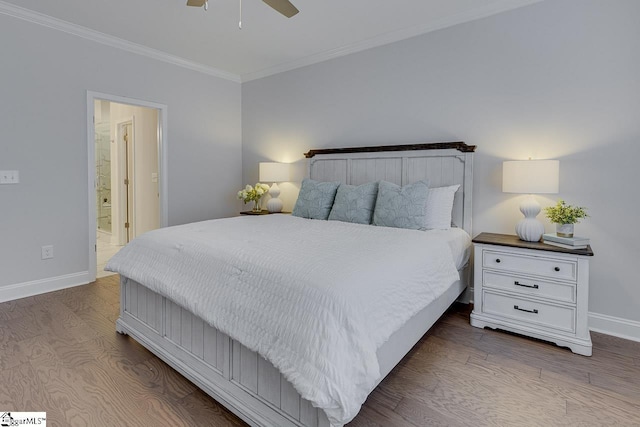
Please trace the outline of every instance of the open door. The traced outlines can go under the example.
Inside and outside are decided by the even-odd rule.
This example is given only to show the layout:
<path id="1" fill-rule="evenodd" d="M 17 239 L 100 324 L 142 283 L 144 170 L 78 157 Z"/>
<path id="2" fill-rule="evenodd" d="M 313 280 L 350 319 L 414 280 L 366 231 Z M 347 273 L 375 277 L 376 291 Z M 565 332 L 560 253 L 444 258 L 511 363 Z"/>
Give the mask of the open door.
<path id="1" fill-rule="evenodd" d="M 90 280 L 96 279 L 98 270 L 103 273 L 104 262 L 111 256 L 106 251 L 117 250 L 138 235 L 151 230 L 168 225 L 166 141 L 167 129 L 167 105 L 107 94 L 87 91 L 87 125 L 89 172 L 89 264 L 88 268 Z"/>
<path id="2" fill-rule="evenodd" d="M 118 220 L 114 222 L 118 225 L 117 229 L 118 235 L 118 244 L 123 245 L 129 242 L 135 235 L 135 215 L 134 211 L 135 207 L 135 200 L 134 196 L 135 190 L 135 164 L 134 117 L 129 120 L 116 123 L 116 147 L 118 159 L 117 162 L 118 176 L 116 184 L 119 190 L 118 192 Z"/>

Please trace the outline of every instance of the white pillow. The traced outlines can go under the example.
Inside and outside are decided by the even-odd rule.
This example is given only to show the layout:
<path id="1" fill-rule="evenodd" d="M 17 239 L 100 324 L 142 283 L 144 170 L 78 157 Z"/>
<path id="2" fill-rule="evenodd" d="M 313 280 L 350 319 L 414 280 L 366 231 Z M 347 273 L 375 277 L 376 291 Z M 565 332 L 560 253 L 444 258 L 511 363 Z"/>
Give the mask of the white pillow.
<path id="1" fill-rule="evenodd" d="M 461 185 L 453 185 L 453 186 L 430 188 L 428 191 L 426 210 L 426 229 L 450 229 L 452 220 L 452 211 L 455 193 Z"/>

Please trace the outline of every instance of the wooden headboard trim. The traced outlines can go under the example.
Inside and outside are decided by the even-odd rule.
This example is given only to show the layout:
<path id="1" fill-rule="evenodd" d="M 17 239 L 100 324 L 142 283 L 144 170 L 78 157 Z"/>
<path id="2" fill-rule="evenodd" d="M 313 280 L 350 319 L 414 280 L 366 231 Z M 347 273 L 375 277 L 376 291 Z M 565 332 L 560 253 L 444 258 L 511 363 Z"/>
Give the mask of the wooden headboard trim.
<path id="1" fill-rule="evenodd" d="M 304 154 L 306 158 L 310 158 L 320 154 L 336 154 L 353 153 L 376 152 L 402 151 L 425 150 L 434 150 L 455 149 L 464 153 L 475 152 L 476 146 L 474 145 L 468 145 L 463 142 L 440 142 L 436 143 L 426 143 L 416 144 L 394 145 L 359 147 L 339 148 L 313 149 Z"/>

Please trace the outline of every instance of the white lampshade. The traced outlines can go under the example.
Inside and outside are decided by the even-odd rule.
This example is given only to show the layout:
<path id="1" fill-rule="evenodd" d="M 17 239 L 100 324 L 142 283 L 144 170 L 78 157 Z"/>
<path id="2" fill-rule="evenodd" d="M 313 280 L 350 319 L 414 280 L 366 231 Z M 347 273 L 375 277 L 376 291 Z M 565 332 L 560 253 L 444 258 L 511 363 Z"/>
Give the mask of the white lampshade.
<path id="1" fill-rule="evenodd" d="M 502 186 L 503 192 L 510 193 L 537 194 L 549 194 L 558 193 L 559 189 L 559 160 L 524 160 L 522 161 L 507 161 L 503 162 L 503 182 Z"/>
<path id="2" fill-rule="evenodd" d="M 538 242 L 544 232 L 544 226 L 536 217 L 542 208 L 532 194 L 544 194 L 559 193 L 559 160 L 526 160 L 524 161 L 503 161 L 503 192 L 512 193 L 523 193 L 531 195 L 520 204 L 520 210 L 524 216 L 516 226 L 516 233 L 522 241 Z"/>
<path id="3" fill-rule="evenodd" d="M 289 164 L 284 163 L 270 162 L 259 162 L 259 180 L 266 183 L 271 182 L 284 182 L 289 181 L 290 177 L 289 170 Z"/>

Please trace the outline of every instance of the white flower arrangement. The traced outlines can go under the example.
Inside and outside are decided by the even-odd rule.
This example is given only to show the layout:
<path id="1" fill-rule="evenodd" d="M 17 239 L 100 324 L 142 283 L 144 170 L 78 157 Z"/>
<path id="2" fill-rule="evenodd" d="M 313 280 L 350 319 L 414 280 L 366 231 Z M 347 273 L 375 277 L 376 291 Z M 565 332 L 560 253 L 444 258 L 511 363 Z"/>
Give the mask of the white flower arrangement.
<path id="1" fill-rule="evenodd" d="M 262 196 L 268 192 L 270 187 L 266 184 L 256 183 L 255 186 L 248 185 L 242 190 L 238 191 L 237 195 L 238 199 L 242 200 L 245 204 L 251 201 L 255 201 L 256 203 L 260 200 Z"/>

